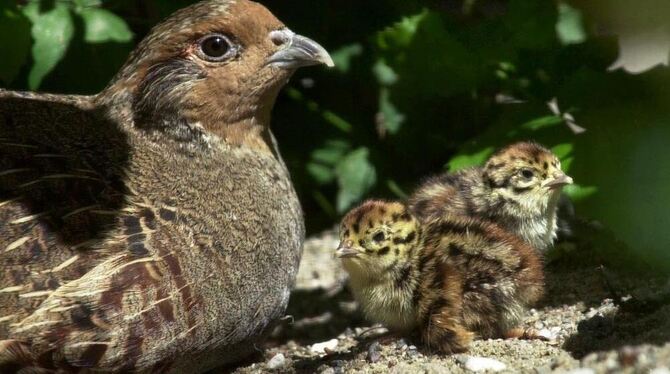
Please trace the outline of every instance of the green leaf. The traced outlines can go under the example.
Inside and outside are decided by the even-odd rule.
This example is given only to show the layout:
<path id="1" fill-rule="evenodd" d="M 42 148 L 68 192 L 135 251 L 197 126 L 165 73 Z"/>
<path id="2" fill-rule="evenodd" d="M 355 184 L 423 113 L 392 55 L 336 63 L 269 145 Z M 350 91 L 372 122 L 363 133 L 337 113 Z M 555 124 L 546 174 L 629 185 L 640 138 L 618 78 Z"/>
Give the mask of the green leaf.
<path id="1" fill-rule="evenodd" d="M 586 34 L 583 22 L 582 15 L 580 11 L 572 7 L 568 3 L 561 2 L 558 7 L 559 11 L 558 18 L 556 25 L 556 32 L 560 41 L 563 45 L 583 43 L 586 39 Z"/>
<path id="2" fill-rule="evenodd" d="M 74 0 L 75 10 L 79 11 L 84 8 L 97 7 L 101 6 L 103 1 L 99 0 Z"/>
<path id="3" fill-rule="evenodd" d="M 85 28 L 85 41 L 89 43 L 97 43 L 114 42 L 123 43 L 131 41 L 133 34 L 124 20 L 108 10 L 97 8 L 84 8 L 79 13 L 84 22 Z"/>
<path id="4" fill-rule="evenodd" d="M 406 118 L 396 107 L 390 100 L 390 93 L 388 88 L 382 88 L 380 92 L 379 107 L 379 112 L 381 115 L 381 122 L 390 134 L 397 134 Z"/>
<path id="5" fill-rule="evenodd" d="M 404 17 L 401 21 L 396 23 L 392 26 L 385 29 L 377 34 L 377 43 L 380 48 L 385 49 L 391 49 L 407 47 L 412 41 L 420 24 L 429 13 L 429 11 L 424 9 L 420 13 L 408 17 Z"/>
<path id="6" fill-rule="evenodd" d="M 563 123 L 563 119 L 558 116 L 552 115 L 548 115 L 534 119 L 521 125 L 522 128 L 534 131 L 542 129 L 542 128 L 554 126 Z"/>
<path id="7" fill-rule="evenodd" d="M 376 170 L 369 160 L 369 149 L 362 147 L 355 150 L 342 159 L 335 169 L 337 177 L 339 188 L 337 196 L 337 211 L 341 213 L 345 211 L 355 203 L 361 200 L 369 190 L 376 182 Z"/>
<path id="8" fill-rule="evenodd" d="M 74 27 L 72 18 L 68 7 L 65 3 L 56 2 L 53 9 L 45 13 L 39 14 L 34 18 L 32 29 L 32 34 L 34 41 L 32 52 L 34 63 L 28 77 L 28 81 L 30 89 L 37 89 L 40 85 L 44 77 L 53 70 L 60 60 L 64 57 L 74 33 Z"/>
<path id="9" fill-rule="evenodd" d="M 459 170 L 465 168 L 475 166 L 482 165 L 486 160 L 494 151 L 494 147 L 486 147 L 472 153 L 462 153 L 452 158 L 448 163 L 448 170 L 451 172 Z"/>
<path id="10" fill-rule="evenodd" d="M 387 85 L 394 84 L 394 90 L 400 91 L 412 101 L 411 105 L 423 99 L 445 98 L 456 93 L 462 94 L 472 92 L 482 77 L 482 62 L 450 27 L 450 22 L 444 15 L 437 12 L 424 10 L 421 14 L 406 18 L 392 27 L 377 34 L 377 45 L 382 55 L 373 71 L 380 82 Z"/>
<path id="11" fill-rule="evenodd" d="M 346 73 L 349 71 L 352 61 L 355 57 L 360 56 L 363 52 L 363 46 L 359 43 L 355 43 L 353 44 L 347 45 L 340 48 L 331 53 L 330 54 L 337 70 Z"/>
<path id="12" fill-rule="evenodd" d="M 578 184 L 574 184 L 564 187 L 564 191 L 574 202 L 578 202 L 587 198 L 597 193 L 599 189 L 595 186 L 582 186 Z"/>
<path id="13" fill-rule="evenodd" d="M 335 174 L 333 168 L 320 164 L 313 162 L 309 162 L 306 166 L 308 172 L 315 181 L 319 184 L 327 184 L 332 182 L 335 178 Z"/>
<path id="14" fill-rule="evenodd" d="M 373 73 L 377 79 L 380 84 L 389 86 L 394 84 L 398 80 L 398 76 L 392 68 L 382 59 L 379 59 L 373 66 Z"/>
<path id="15" fill-rule="evenodd" d="M 11 83 L 19 72 L 29 55 L 31 42 L 30 29 L 30 23 L 27 17 L 19 11 L 14 2 L 2 1 L 0 4 L 0 57 L 0 80 L 7 84 Z"/>
<path id="16" fill-rule="evenodd" d="M 509 5 L 509 10 L 506 19 L 507 26 L 512 34 L 512 38 L 511 42 L 518 48 L 525 49 L 545 49 L 554 47 L 556 37 L 556 32 L 555 28 L 557 17 L 557 10 L 554 2 L 550 1 L 528 0 L 512 0 Z"/>
<path id="17" fill-rule="evenodd" d="M 342 140 L 329 140 L 321 147 L 313 151 L 311 157 L 313 160 L 330 165 L 334 165 L 342 159 L 342 158 L 350 148 L 349 142 Z"/>
<path id="18" fill-rule="evenodd" d="M 562 143 L 552 147 L 551 150 L 558 158 L 562 160 L 563 164 L 564 163 L 566 158 L 571 155 L 572 152 L 574 147 L 573 144 L 569 143 Z M 565 167 L 565 165 L 562 166 Z"/>

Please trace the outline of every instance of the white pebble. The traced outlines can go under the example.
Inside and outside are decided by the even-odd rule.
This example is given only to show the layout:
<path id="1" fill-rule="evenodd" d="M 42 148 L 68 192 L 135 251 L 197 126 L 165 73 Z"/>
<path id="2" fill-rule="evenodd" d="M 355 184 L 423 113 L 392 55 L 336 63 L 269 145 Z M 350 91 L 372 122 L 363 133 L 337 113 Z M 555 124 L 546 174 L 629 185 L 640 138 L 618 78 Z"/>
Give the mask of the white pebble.
<path id="1" fill-rule="evenodd" d="M 336 339 L 331 339 L 331 340 L 319 343 L 314 344 L 310 346 L 310 350 L 315 353 L 325 353 L 325 349 L 329 349 L 332 350 L 336 348 L 338 344 L 338 340 Z"/>
<path id="2" fill-rule="evenodd" d="M 464 367 L 468 370 L 476 372 L 488 370 L 493 371 L 500 371 L 505 370 L 507 366 L 502 362 L 491 358 L 474 356 L 470 356 L 465 358 L 464 363 Z"/>
<path id="3" fill-rule="evenodd" d="M 670 369 L 669 369 L 666 367 L 661 367 L 653 369 L 648 373 L 651 374 L 670 374 Z"/>
<path id="4" fill-rule="evenodd" d="M 548 329 L 544 328 L 538 331 L 537 330 L 537 335 L 540 337 L 549 341 L 554 340 L 556 339 L 556 335 L 551 331 Z"/>
<path id="5" fill-rule="evenodd" d="M 272 370 L 281 368 L 285 365 L 286 361 L 285 356 L 281 353 L 279 353 L 275 355 L 267 362 L 267 368 Z"/>

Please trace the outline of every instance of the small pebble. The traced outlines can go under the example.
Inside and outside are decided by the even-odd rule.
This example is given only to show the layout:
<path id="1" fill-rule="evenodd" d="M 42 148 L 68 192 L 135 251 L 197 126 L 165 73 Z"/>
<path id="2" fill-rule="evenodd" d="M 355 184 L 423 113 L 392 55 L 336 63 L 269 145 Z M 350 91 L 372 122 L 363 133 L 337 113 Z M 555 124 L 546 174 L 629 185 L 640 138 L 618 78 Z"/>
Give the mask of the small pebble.
<path id="1" fill-rule="evenodd" d="M 406 348 L 407 347 L 407 343 L 406 340 L 401 338 L 396 343 L 396 348 L 401 350 Z"/>
<path id="2" fill-rule="evenodd" d="M 464 365 L 465 369 L 475 372 L 485 371 L 487 370 L 496 372 L 504 370 L 508 367 L 504 363 L 494 359 L 485 357 L 473 356 L 465 356 L 458 359 Z"/>
<path id="3" fill-rule="evenodd" d="M 281 368 L 286 364 L 286 360 L 284 355 L 281 353 L 279 353 L 275 355 L 267 362 L 267 365 L 266 365 L 268 369 L 273 370 Z"/>
<path id="4" fill-rule="evenodd" d="M 618 352 L 618 356 L 619 362 L 623 367 L 631 366 L 635 365 L 638 359 L 639 354 L 639 350 L 633 347 L 627 346 L 623 346 Z"/>
<path id="5" fill-rule="evenodd" d="M 651 374 L 670 374 L 670 369 L 669 369 L 666 367 L 661 367 L 653 369 L 648 373 Z"/>
<path id="6" fill-rule="evenodd" d="M 412 358 L 421 356 L 417 349 L 408 349 L 405 354 L 409 357 Z"/>
<path id="7" fill-rule="evenodd" d="M 316 353 L 325 353 L 327 348 L 328 349 L 333 350 L 337 347 L 338 343 L 338 339 L 332 339 L 325 342 L 319 343 L 314 344 L 310 346 L 310 351 Z"/>
<path id="8" fill-rule="evenodd" d="M 381 347 L 379 343 L 380 342 L 374 341 L 368 348 L 367 357 L 367 361 L 371 363 L 375 363 L 379 361 L 381 358 Z"/>
<path id="9" fill-rule="evenodd" d="M 544 328 L 537 331 L 537 336 L 548 341 L 551 341 L 556 339 L 556 335 L 552 333 L 553 332 L 548 329 Z"/>

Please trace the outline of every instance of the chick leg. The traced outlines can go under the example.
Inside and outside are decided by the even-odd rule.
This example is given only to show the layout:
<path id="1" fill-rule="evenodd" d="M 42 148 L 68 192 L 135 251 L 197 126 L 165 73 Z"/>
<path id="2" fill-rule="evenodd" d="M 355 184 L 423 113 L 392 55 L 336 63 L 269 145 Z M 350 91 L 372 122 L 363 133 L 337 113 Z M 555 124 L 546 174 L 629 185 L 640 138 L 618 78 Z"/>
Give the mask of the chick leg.
<path id="1" fill-rule="evenodd" d="M 504 339 L 513 339 L 538 340 L 548 341 L 550 342 L 554 340 L 553 337 L 538 330 L 533 328 L 528 328 L 526 329 L 519 327 L 508 330 L 504 334 Z"/>
<path id="2" fill-rule="evenodd" d="M 452 354 L 466 351 L 469 344 L 472 341 L 474 334 L 461 325 L 454 317 L 449 317 L 455 315 L 449 310 L 442 310 L 437 313 L 431 315 L 421 334 L 422 340 L 429 348 L 434 349 L 446 354 Z"/>

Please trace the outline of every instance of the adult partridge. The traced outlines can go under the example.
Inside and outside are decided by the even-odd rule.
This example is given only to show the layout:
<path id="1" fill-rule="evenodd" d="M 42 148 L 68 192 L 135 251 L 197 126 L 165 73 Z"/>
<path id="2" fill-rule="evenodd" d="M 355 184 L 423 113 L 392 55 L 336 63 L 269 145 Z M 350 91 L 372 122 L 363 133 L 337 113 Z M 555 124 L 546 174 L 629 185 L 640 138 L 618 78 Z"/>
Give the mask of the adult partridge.
<path id="1" fill-rule="evenodd" d="M 270 112 L 278 92 L 297 67 L 332 62 L 327 52 L 314 41 L 291 32 L 265 8 L 247 0 L 209 0 L 182 9 L 151 30 L 106 89 L 94 96 L 51 95 L 0 90 L 0 373 L 28 368 L 42 372 L 73 371 L 85 368 L 98 372 L 199 372 L 243 358 L 274 322 L 283 315 L 300 258 L 305 229 L 300 205 L 270 128 Z"/>

